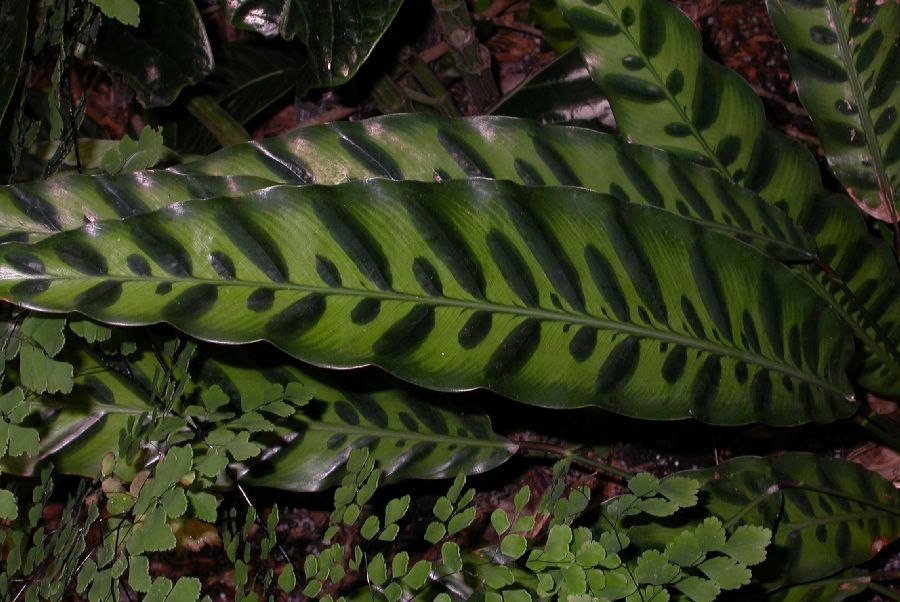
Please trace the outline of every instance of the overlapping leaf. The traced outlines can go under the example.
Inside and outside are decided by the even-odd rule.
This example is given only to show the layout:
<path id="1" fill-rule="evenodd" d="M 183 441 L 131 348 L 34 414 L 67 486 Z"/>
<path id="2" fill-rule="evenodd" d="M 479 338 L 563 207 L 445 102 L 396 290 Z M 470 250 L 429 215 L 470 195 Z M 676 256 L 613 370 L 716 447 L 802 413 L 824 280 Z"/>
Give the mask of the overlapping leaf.
<path id="1" fill-rule="evenodd" d="M 809 602 L 813 600 L 827 600 L 831 602 L 839 602 L 859 595 L 868 589 L 868 584 L 871 578 L 866 572 L 858 569 L 849 569 L 838 574 L 808 583 L 793 585 L 777 590 L 766 595 L 765 599 L 774 602 Z"/>
<path id="2" fill-rule="evenodd" d="M 178 168 L 179 173 L 218 175 L 252 175 L 287 183 L 331 183 L 375 177 L 412 180 L 437 181 L 470 177 L 505 179 L 532 185 L 554 185 L 581 186 L 634 203 L 663 208 L 743 238 L 781 258 L 802 261 L 815 249 L 807 235 L 782 214 L 737 187 L 729 186 L 707 170 L 682 162 L 654 149 L 626 145 L 612 136 L 584 129 L 543 126 L 516 119 L 489 117 L 458 120 L 418 116 L 392 116 L 355 123 L 338 123 L 302 130 L 277 138 L 230 147 L 210 157 Z"/>
<path id="3" fill-rule="evenodd" d="M 783 266 L 744 245 L 670 213 L 577 188 L 530 188 L 485 179 L 436 184 L 372 180 L 338 186 L 273 187 L 238 201 L 228 199 L 176 204 L 166 210 L 117 222 L 101 222 L 30 245 L 10 243 L 0 248 L 0 296 L 22 305 L 56 311 L 77 311 L 112 323 L 143 324 L 166 321 L 192 335 L 214 341 L 243 342 L 266 339 L 299 358 L 323 365 L 344 367 L 375 363 L 422 386 L 444 389 L 489 388 L 521 401 L 556 407 L 595 405 L 646 419 L 695 417 L 715 423 L 827 421 L 854 412 L 845 372 L 849 345 L 839 319 Z"/>
<path id="4" fill-rule="evenodd" d="M 434 394 L 426 402 L 412 390 L 377 375 L 366 375 L 365 384 L 349 388 L 338 385 L 334 376 L 290 362 L 266 349 L 245 351 L 204 348 L 194 364 L 194 384 L 188 388 L 188 396 L 198 395 L 216 385 L 228 394 L 235 408 L 241 408 L 241 398 L 257 394 L 267 386 L 297 383 L 312 389 L 313 400 L 291 417 L 279 422 L 268 438 L 266 455 L 239 471 L 242 482 L 295 491 L 316 491 L 337 485 L 351 449 L 365 446 L 378 461 L 387 482 L 410 478 L 438 478 L 487 470 L 507 460 L 516 446 L 493 432 L 484 415 L 461 413 Z M 154 378 L 159 366 L 153 353 L 146 349 L 126 358 L 77 347 L 65 358 L 75 366 L 76 386 L 64 399 L 47 394 L 31 402 L 32 410 L 40 412 L 41 447 L 39 455 L 6 468 L 29 474 L 38 462 L 53 454 L 54 467 L 61 472 L 95 477 L 105 453 L 116 451 L 120 435 L 129 420 L 154 409 Z"/>
<path id="5" fill-rule="evenodd" d="M 580 0 L 559 0 L 594 79 L 610 101 L 620 133 L 633 143 L 657 146 L 689 156 L 716 169 L 733 182 L 758 193 L 765 200 L 784 209 L 797 222 L 815 233 L 815 240 L 828 266 L 814 274 L 820 294 L 843 307 L 843 314 L 863 345 L 857 380 L 867 388 L 888 395 L 900 394 L 900 273 L 887 245 L 874 240 L 850 202 L 825 193 L 813 157 L 800 145 L 778 134 L 766 124 L 762 104 L 750 88 L 737 74 L 703 56 L 699 35 L 687 17 L 665 0 L 607 0 L 597 3 Z"/>
<path id="6" fill-rule="evenodd" d="M 329 184 L 376 177 L 428 181 L 475 177 L 505 179 L 533 185 L 552 184 L 582 186 L 635 203 L 664 208 L 745 240 L 783 260 L 808 261 L 816 250 L 809 236 L 778 210 L 702 168 L 678 160 L 653 149 L 625 145 L 614 137 L 583 129 L 540 126 L 523 120 L 493 117 L 458 120 L 418 115 L 385 117 L 356 123 L 337 123 L 303 129 L 277 138 L 231 146 L 204 159 L 169 170 L 169 174 L 230 176 L 235 179 L 228 184 L 229 195 L 272 183 Z M 19 230 L 32 234 L 70 229 L 84 224 L 84 215 L 108 217 L 133 215 L 139 211 L 110 210 L 108 204 L 122 205 L 124 199 L 151 211 L 176 201 L 214 196 L 216 191 L 203 192 L 202 185 L 213 186 L 208 179 L 195 185 L 190 178 L 170 188 L 182 190 L 180 199 L 170 192 L 155 199 L 149 184 L 155 176 L 133 176 L 141 182 L 103 178 L 42 183 L 0 188 L 0 232 L 5 228 L 10 238 Z M 244 180 L 237 176 L 253 176 L 257 181 Z M 78 190 L 73 196 L 68 187 Z"/>
<path id="7" fill-rule="evenodd" d="M 767 458 L 743 457 L 728 461 L 713 468 L 686 472 L 681 474 L 701 481 L 702 510 L 720 518 L 730 528 L 744 523 L 765 526 L 773 530 L 773 545 L 768 549 L 766 561 L 753 571 L 754 580 L 765 592 L 775 592 L 790 585 L 816 581 L 870 559 L 886 545 L 900 537 L 900 495 L 891 482 L 851 462 L 824 458 L 804 453 L 790 453 L 782 456 Z M 636 526 L 628 534 L 639 546 L 664 544 L 670 530 L 657 526 Z"/>
<path id="8" fill-rule="evenodd" d="M 851 195 L 865 211 L 884 220 L 897 221 L 896 207 L 900 177 L 900 121 L 896 118 L 900 99 L 900 3 L 874 0 L 856 2 L 781 0 L 769 0 L 767 4 L 773 25 L 787 47 L 792 72 L 800 98 L 812 118 L 831 167 Z"/>
<path id="9" fill-rule="evenodd" d="M 448 478 L 462 472 L 470 474 L 484 472 L 506 461 L 517 449 L 514 444 L 493 432 L 487 417 L 479 413 L 469 413 L 464 406 L 452 406 L 440 394 L 418 392 L 380 374 L 360 374 L 354 386 L 354 379 L 280 360 L 271 361 L 273 354 L 259 349 L 256 362 L 245 352 L 219 350 L 199 366 L 198 377 L 202 387 L 218 385 L 236 400 L 272 383 L 285 386 L 294 381 L 315 388 L 314 400 L 276 430 L 282 442 L 269 448 L 261 461 L 254 464 L 242 479 L 260 486 L 305 491 L 324 490 L 340 484 L 343 467 L 353 449 L 365 447 L 378 464 L 385 483 L 411 478 Z"/>

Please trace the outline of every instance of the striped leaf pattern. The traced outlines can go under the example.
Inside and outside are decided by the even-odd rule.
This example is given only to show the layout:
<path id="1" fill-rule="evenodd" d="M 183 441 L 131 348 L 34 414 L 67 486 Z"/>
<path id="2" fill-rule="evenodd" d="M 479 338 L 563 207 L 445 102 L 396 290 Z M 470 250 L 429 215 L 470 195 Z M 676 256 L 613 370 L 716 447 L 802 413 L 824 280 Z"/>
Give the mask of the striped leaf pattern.
<path id="1" fill-rule="evenodd" d="M 837 317 L 785 267 L 742 244 L 665 211 L 633 204 L 578 188 L 523 187 L 493 180 L 470 180 L 438 184 L 377 180 L 336 186 L 273 187 L 242 199 L 179 203 L 162 211 L 117 222 L 101 222 L 30 245 L 11 243 L 0 247 L 0 296 L 21 305 L 53 311 L 77 311 L 114 324 L 147 324 L 163 320 L 201 339 L 239 343 L 265 339 L 300 359 L 335 368 L 374 363 L 425 387 L 451 390 L 485 387 L 518 400 L 553 407 L 600 406 L 623 414 L 659 419 L 693 417 L 714 423 L 829 421 L 855 411 L 845 372 L 851 346 Z"/>
<path id="2" fill-rule="evenodd" d="M 71 177 L 64 180 L 0 188 L 0 230 L 7 240 L 35 240 L 50 233 L 75 228 L 97 219 L 124 217 L 161 208 L 176 201 L 238 194 L 275 183 L 296 184 L 333 184 L 376 177 L 428 181 L 483 177 L 511 180 L 525 184 L 582 186 L 635 203 L 661 207 L 736 236 L 784 261 L 810 260 L 816 250 L 811 238 L 778 210 L 705 170 L 652 149 L 625 145 L 614 137 L 583 129 L 540 126 L 524 120 L 493 117 L 456 120 L 424 115 L 401 115 L 353 123 L 339 123 L 307 128 L 273 139 L 231 146 L 202 160 L 172 170 L 113 177 Z M 219 183 L 207 176 L 228 177 Z"/>
<path id="3" fill-rule="evenodd" d="M 450 120 L 418 115 L 385 117 L 360 123 L 346 123 L 308 128 L 276 139 L 237 145 L 179 169 L 111 177 L 72 176 L 48 182 L 0 188 L 0 229 L 6 240 L 31 240 L 97 220 L 138 214 L 182 200 L 240 193 L 274 183 L 333 183 L 376 176 L 424 180 L 461 178 L 478 174 L 530 184 L 542 183 L 582 185 L 632 202 L 659 206 L 732 234 L 780 259 L 796 261 L 809 257 L 816 247 L 808 235 L 778 210 L 705 170 L 644 147 L 622 144 L 612 137 L 574 128 L 544 127 L 516 119 L 496 118 Z M 802 274 L 822 297 L 834 303 L 864 345 L 858 378 L 862 385 L 885 395 L 900 391 L 900 283 L 888 248 L 868 236 L 864 223 L 849 204 L 827 198 L 807 205 L 799 220 L 819 238 L 824 258 L 841 271 L 842 283 L 820 270 Z M 596 169 L 597 164 L 616 166 L 611 169 Z M 207 176 L 227 178 L 221 183 Z"/>
<path id="4" fill-rule="evenodd" d="M 835 274 L 830 274 L 813 266 L 798 267 L 798 271 L 806 272 L 805 276 L 819 282 L 817 289 L 824 298 L 831 299 L 835 308 L 852 328 L 857 339 L 860 343 L 854 364 L 853 377 L 863 387 L 884 395 L 900 396 L 900 272 L 895 259 L 888 245 L 869 234 L 863 215 L 842 195 L 823 192 L 814 204 L 810 204 L 798 221 L 818 241 L 820 258 Z"/>
<path id="5" fill-rule="evenodd" d="M 781 456 L 768 458 L 742 457 L 725 462 L 713 468 L 679 473 L 701 481 L 701 509 L 717 516 L 730 528 L 744 523 L 765 526 L 773 529 L 773 546 L 768 549 L 766 561 L 753 570 L 754 580 L 769 593 L 790 585 L 815 581 L 869 560 L 884 546 L 900 537 L 900 495 L 891 482 L 851 462 L 826 458 L 806 453 L 788 453 Z M 643 546 L 665 543 L 668 528 L 637 526 L 628 533 L 633 542 Z"/>
<path id="6" fill-rule="evenodd" d="M 229 395 L 235 409 L 240 407 L 240 399 L 273 384 L 299 383 L 314 390 L 314 399 L 293 416 L 281 422 L 267 440 L 266 456 L 239 469 L 241 482 L 294 491 L 317 491 L 338 485 L 351 449 L 365 446 L 383 469 L 386 482 L 412 478 L 444 478 L 462 471 L 470 474 L 487 470 L 509 459 L 516 446 L 492 431 L 488 419 L 480 414 L 464 414 L 433 393 L 426 402 L 420 394 L 383 376 L 367 374 L 355 391 L 341 387 L 333 375 L 291 362 L 270 349 L 230 350 L 203 346 L 193 365 L 193 380 L 186 393 L 188 399 L 216 385 Z M 32 410 L 41 413 L 41 454 L 25 463 L 3 467 L 21 474 L 30 474 L 36 464 L 52 454 L 55 468 L 64 473 L 96 477 L 101 457 L 115 451 L 127 421 L 153 409 L 153 380 L 159 366 L 154 354 L 146 349 L 126 358 L 109 356 L 83 347 L 64 358 L 75 366 L 76 384 L 71 395 L 59 398 L 47 394 L 32 402 Z"/>
<path id="7" fill-rule="evenodd" d="M 896 205 L 900 180 L 900 121 L 896 118 L 900 103 L 900 3 L 877 0 L 862 0 L 858 2 L 840 2 L 836 0 L 768 0 L 767 5 L 774 26 L 787 49 L 799 96 L 813 121 L 832 170 L 863 210 L 883 220 L 897 221 Z"/>
<path id="8" fill-rule="evenodd" d="M 486 415 L 468 412 L 465 406 L 451 404 L 444 396 L 431 392 L 426 393 L 401 384 L 381 373 L 363 373 L 354 378 L 280 359 L 266 349 L 243 351 L 218 349 L 197 368 L 201 387 L 220 386 L 234 401 L 272 383 L 285 386 L 294 381 L 316 388 L 315 399 L 275 431 L 281 441 L 267 449 L 266 455 L 242 474 L 242 480 L 260 486 L 299 491 L 319 491 L 338 486 L 343 476 L 343 468 L 353 448 L 367 448 L 383 472 L 382 483 L 389 483 L 412 478 L 452 478 L 460 472 L 469 474 L 487 471 L 506 461 L 517 449 L 515 444 L 495 433 Z"/>
<path id="9" fill-rule="evenodd" d="M 280 137 L 232 146 L 205 159 L 176 168 L 180 173 L 212 175 L 249 175 L 291 184 L 328 184 L 379 177 L 400 180 L 440 181 L 473 177 L 503 179 L 530 185 L 578 186 L 608 194 L 625 201 L 662 208 L 724 231 L 749 242 L 779 258 L 791 261 L 807 260 L 816 249 L 808 236 L 781 212 L 738 187 L 729 185 L 715 174 L 654 149 L 625 144 L 614 136 L 579 128 L 542 126 L 523 120 L 500 117 L 448 119 L 424 115 L 395 115 L 353 123 L 336 123 L 299 130 Z"/>
<path id="10" fill-rule="evenodd" d="M 567 20 L 575 31 L 579 47 L 595 81 L 610 101 L 620 134 L 630 142 L 661 147 L 713 167 L 731 180 L 755 192 L 794 215 L 819 187 L 816 163 L 807 152 L 780 137 L 767 125 L 762 104 L 755 94 L 737 74 L 705 57 L 698 32 L 688 18 L 667 0 L 557 0 Z"/>
<path id="11" fill-rule="evenodd" d="M 783 209 L 800 224 L 812 232 L 828 269 L 820 269 L 807 278 L 820 295 L 838 305 L 862 346 L 855 376 L 861 385 L 883 395 L 900 395 L 900 272 L 887 245 L 874 239 L 850 202 L 825 193 L 814 159 L 805 148 L 779 134 L 766 124 L 761 102 L 740 76 L 702 56 L 700 36 L 687 17 L 664 0 L 607 0 L 597 3 L 580 0 L 560 0 L 560 4 L 576 32 L 580 49 L 598 85 L 609 98 L 621 134 L 634 143 L 657 146 L 692 157 L 713 167 L 732 182 L 756 192 L 766 201 Z"/>
<path id="12" fill-rule="evenodd" d="M 110 219 L 120 219 L 149 212 L 187 199 L 221 197 L 241 194 L 271 185 L 270 181 L 255 176 L 199 176 L 187 177 L 161 170 L 136 172 L 112 176 L 68 175 L 37 182 L 0 187 L 0 243 L 33 241 L 61 231 L 72 230 L 94 222 Z"/>

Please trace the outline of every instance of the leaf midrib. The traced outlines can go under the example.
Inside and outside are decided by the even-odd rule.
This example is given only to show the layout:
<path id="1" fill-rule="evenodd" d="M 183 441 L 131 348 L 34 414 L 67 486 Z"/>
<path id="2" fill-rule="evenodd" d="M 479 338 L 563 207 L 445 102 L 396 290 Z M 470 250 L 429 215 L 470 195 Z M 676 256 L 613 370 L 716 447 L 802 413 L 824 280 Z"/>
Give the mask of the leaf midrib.
<path id="1" fill-rule="evenodd" d="M 840 515 L 815 518 L 792 522 L 787 521 L 783 521 L 780 528 L 790 532 L 823 525 L 844 523 L 848 523 L 857 519 L 876 518 L 885 517 L 885 511 L 878 509 L 849 512 L 842 512 Z"/>
<path id="2" fill-rule="evenodd" d="M 784 238 L 780 238 L 753 230 L 747 230 L 718 221 L 683 215 L 671 209 L 660 208 L 660 210 L 680 217 L 684 219 L 698 224 L 713 231 L 717 231 L 730 238 L 735 239 L 739 236 L 748 237 L 772 245 L 782 247 L 800 255 L 807 257 L 810 263 L 816 258 L 815 253 L 800 245 Z M 32 244 L 54 235 L 67 232 L 82 230 L 85 226 L 55 231 L 44 228 L 28 227 L 12 227 L 0 225 L 0 236 L 22 234 L 28 235 L 28 243 Z M 216 199 L 210 198 L 202 198 L 198 199 L 189 199 L 189 202 L 206 202 Z M 108 218 L 100 221 L 119 222 L 124 220 L 116 218 Z M 595 192 L 599 194 L 599 190 L 587 189 Z M 751 245 L 752 248 L 763 251 Z M 42 237 L 35 240 L 36 236 Z"/>
<path id="3" fill-rule="evenodd" d="M 488 439 L 396 430 L 397 429 L 357 426 L 321 421 L 314 421 L 300 413 L 290 418 L 305 423 L 309 431 L 357 435 L 372 435 L 382 438 L 390 438 L 453 444 L 463 443 L 470 446 L 508 450 L 513 454 L 515 444 L 509 441 L 496 441 Z M 152 407 L 139 408 L 94 402 L 86 405 L 75 405 L 53 400 L 29 401 L 31 411 L 46 409 L 66 411 L 83 411 L 85 416 L 100 416 L 110 414 L 131 415 L 138 416 L 151 411 Z"/>
<path id="4" fill-rule="evenodd" d="M 416 431 L 404 431 L 387 428 L 367 427 L 325 422 L 315 422 L 304 416 L 299 415 L 294 418 L 306 423 L 311 431 L 356 435 L 374 435 L 381 438 L 391 438 L 452 444 L 458 444 L 462 443 L 468 446 L 503 449 L 514 453 L 516 446 L 512 441 L 496 441 L 480 438 L 435 434 Z"/>
<path id="5" fill-rule="evenodd" d="M 569 313 L 556 312 L 542 308 L 516 307 L 492 303 L 455 299 L 444 296 L 423 296 L 393 291 L 359 290 L 342 287 L 328 287 L 269 281 L 261 282 L 234 279 L 225 281 L 211 278 L 169 278 L 110 276 L 44 276 L 28 275 L 20 280 L 38 280 L 87 282 L 87 281 L 132 283 L 209 284 L 219 287 L 237 286 L 321 294 L 325 296 L 337 295 L 385 300 L 443 307 L 455 307 L 477 311 L 522 316 L 550 322 L 560 322 L 594 327 L 600 330 L 615 331 L 701 350 L 720 356 L 731 357 L 747 363 L 787 375 L 852 401 L 845 391 L 807 372 L 733 348 L 715 344 L 709 341 L 692 338 L 669 331 L 662 331 L 636 325 Z M 34 303 L 26 299 L 18 299 L 16 304 L 41 310 L 40 302 Z M 108 323 L 139 325 L 147 322 L 131 322 L 127 320 L 111 321 L 95 316 Z"/>
<path id="6" fill-rule="evenodd" d="M 896 209 L 893 191 L 885 168 L 884 161 L 868 108 L 868 103 L 857 73 L 848 36 L 838 10 L 836 0 L 826 0 L 830 20 L 833 24 L 837 35 L 840 59 L 844 65 L 858 111 L 863 132 L 866 138 L 866 145 L 873 160 L 873 168 L 879 185 L 879 190 L 883 193 L 889 214 L 896 219 Z"/>
<path id="7" fill-rule="evenodd" d="M 797 254 L 807 257 L 810 264 L 816 258 L 815 254 L 804 247 L 786 239 L 779 238 L 756 231 L 749 231 L 718 221 L 708 220 L 696 217 L 682 215 L 673 210 L 663 208 L 659 210 L 684 218 L 688 221 L 694 222 L 713 231 L 717 231 L 735 240 L 739 236 L 743 236 L 788 249 Z M 13 228 L 0 225 L 0 236 L 19 234 L 27 234 L 29 245 L 38 242 L 50 236 L 66 232 L 81 230 L 84 226 L 64 230 L 59 232 L 46 229 L 29 227 Z M 205 202 L 213 199 L 190 199 L 189 202 Z M 115 218 L 109 218 L 101 221 L 119 222 L 123 220 Z M 34 240 L 35 235 L 42 238 Z M 761 250 L 751 245 L 753 249 Z M 1 248 L 4 243 L 0 243 Z"/>
<path id="8" fill-rule="evenodd" d="M 836 303 L 834 296 L 829 293 L 822 282 L 808 271 L 804 270 L 793 270 L 800 278 L 809 284 L 810 288 L 824 300 L 830 303 L 832 310 L 840 316 L 843 322 L 849 326 L 860 340 L 865 343 L 867 348 L 874 351 L 885 366 L 893 366 L 893 372 L 900 374 L 900 349 L 895 348 L 889 336 L 884 330 L 880 321 L 871 316 L 864 304 L 860 302 L 857 296 L 841 281 L 827 280 L 831 282 L 837 282 L 845 296 L 841 303 Z M 845 308 L 845 304 L 853 307 L 853 311 L 867 319 L 870 326 L 867 328 L 862 324 L 860 319 L 855 317 Z M 813 266 L 821 277 L 828 279 L 828 275 L 815 264 L 808 264 Z M 873 331 L 875 335 L 870 334 L 869 330 Z"/>
<path id="9" fill-rule="evenodd" d="M 650 58 L 645 54 L 615 10 L 610 11 L 612 18 L 616 21 L 624 35 L 635 50 L 644 61 L 648 69 L 668 101 L 689 128 L 692 136 L 701 146 L 704 152 L 713 164 L 716 170 L 722 173 L 729 182 L 735 183 L 734 179 L 729 171 L 721 162 L 705 138 L 697 129 L 680 104 L 671 93 Z M 701 52 L 699 62 L 707 59 Z"/>

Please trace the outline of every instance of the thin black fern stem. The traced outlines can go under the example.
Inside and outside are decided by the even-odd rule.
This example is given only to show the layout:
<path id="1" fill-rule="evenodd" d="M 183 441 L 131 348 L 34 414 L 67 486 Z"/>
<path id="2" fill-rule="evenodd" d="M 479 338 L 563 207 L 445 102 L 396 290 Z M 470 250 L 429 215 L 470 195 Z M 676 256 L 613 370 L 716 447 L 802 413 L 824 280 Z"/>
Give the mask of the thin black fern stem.
<path id="1" fill-rule="evenodd" d="M 517 444 L 520 450 L 542 452 L 562 458 L 571 458 L 573 462 L 577 463 L 585 467 L 603 472 L 614 477 L 627 480 L 635 475 L 630 472 L 616 468 L 606 463 L 600 462 L 582 454 L 578 454 L 562 446 L 544 442 L 530 441 L 518 441 Z"/>

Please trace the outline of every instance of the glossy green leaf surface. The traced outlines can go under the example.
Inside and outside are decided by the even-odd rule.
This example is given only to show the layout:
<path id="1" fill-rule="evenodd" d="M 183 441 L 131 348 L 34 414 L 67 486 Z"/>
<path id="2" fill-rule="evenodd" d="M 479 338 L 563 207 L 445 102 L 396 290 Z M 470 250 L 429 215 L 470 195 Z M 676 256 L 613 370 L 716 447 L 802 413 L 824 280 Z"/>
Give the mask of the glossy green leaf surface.
<path id="1" fill-rule="evenodd" d="M 241 194 L 271 185 L 271 181 L 252 176 L 224 177 L 199 176 L 185 177 L 166 171 L 151 171 L 108 176 L 65 175 L 48 180 L 0 188 L 0 243 L 37 240 L 58 232 L 80 228 L 86 224 L 109 219 L 118 219 L 147 213 L 183 200 Z"/>
<path id="2" fill-rule="evenodd" d="M 769 0 L 767 4 L 773 25 L 787 48 L 792 72 L 800 98 L 815 124 L 819 139 L 826 152 L 831 168 L 850 194 L 865 211 L 883 220 L 897 221 L 896 208 L 900 183 L 900 121 L 896 118 L 900 103 L 900 3 L 880 0 L 863 0 L 859 2 L 784 0 Z"/>
<path id="3" fill-rule="evenodd" d="M 697 30 L 686 16 L 667 0 L 608 0 L 598 3 L 581 0 L 558 0 L 567 20 L 575 31 L 579 48 L 597 84 L 610 101 L 620 133 L 630 142 L 657 146 L 692 158 L 714 168 L 733 181 L 755 192 L 794 215 L 820 187 L 815 161 L 805 150 L 780 137 L 767 125 L 762 105 L 755 94 L 737 74 L 705 57 Z"/>
<path id="4" fill-rule="evenodd" d="M 609 103 L 596 86 L 578 50 L 574 49 L 559 57 L 505 97 L 491 110 L 491 114 L 533 119 L 545 124 L 558 124 L 583 127 L 614 133 L 616 126 Z"/>
<path id="5" fill-rule="evenodd" d="M 21 0 L 16 2 L 3 2 L 0 6 L 0 56 L 4 57 L 0 64 L 0 122 L 2 122 L 5 112 L 19 79 L 19 73 L 27 38 L 30 0 Z"/>
<path id="6" fill-rule="evenodd" d="M 830 275 L 825 271 L 809 268 L 805 270 L 821 284 L 819 290 L 823 297 L 832 299 L 847 324 L 853 328 L 855 335 L 860 342 L 853 368 L 853 378 L 867 389 L 887 395 L 900 395 L 900 273 L 889 246 L 882 241 L 869 235 L 864 217 L 845 196 L 823 192 L 798 221 L 818 241 L 820 258 L 835 273 Z"/>
<path id="7" fill-rule="evenodd" d="M 515 450 L 515 445 L 493 432 L 485 415 L 461 412 L 433 393 L 426 402 L 420 394 L 381 375 L 366 374 L 356 386 L 334 376 L 284 359 L 270 349 L 256 348 L 252 352 L 204 347 L 192 368 L 194 383 L 186 390 L 189 398 L 218 385 L 232 400 L 231 410 L 241 407 L 241 397 L 248 398 L 269 386 L 296 383 L 312 389 L 313 401 L 277 423 L 275 432 L 266 435 L 268 448 L 265 456 L 238 469 L 241 482 L 293 491 L 319 491 L 339 484 L 350 450 L 365 446 L 380 465 L 385 483 L 410 478 L 444 478 L 461 472 L 472 473 L 485 471 L 507 460 Z M 116 451 L 120 435 L 127 421 L 153 409 L 153 379 L 159 367 L 154 354 L 145 349 L 125 359 L 82 348 L 64 358 L 75 366 L 76 384 L 72 394 L 62 398 L 46 395 L 30 403 L 33 411 L 42 411 L 40 453 L 27 464 L 20 463 L 10 466 L 19 473 L 31 473 L 36 462 L 52 455 L 55 468 L 61 472 L 95 477 L 104 454 Z"/>
<path id="8" fill-rule="evenodd" d="M 613 136 L 580 128 L 541 126 L 525 120 L 497 117 L 450 119 L 422 115 L 410 116 L 399 115 L 353 123 L 338 123 L 305 129 L 276 138 L 229 147 L 208 158 L 177 168 L 179 173 L 218 175 L 252 175 L 280 182 L 300 184 L 316 183 L 327 184 L 378 177 L 409 180 L 440 181 L 471 177 L 503 179 L 530 185 L 552 185 L 581 186 L 634 203 L 659 207 L 703 223 L 743 239 L 781 259 L 804 261 L 815 248 L 807 235 L 780 212 L 738 187 L 730 186 L 708 170 L 674 158 L 657 150 L 625 144 Z"/>
<path id="9" fill-rule="evenodd" d="M 430 388 L 453 390 L 484 387 L 518 400 L 550 407 L 598 406 L 628 415 L 662 419 L 693 417 L 714 423 L 829 421 L 855 411 L 845 372 L 851 345 L 838 318 L 786 268 L 745 245 L 667 212 L 577 188 L 533 188 L 484 179 L 439 184 L 375 180 L 338 186 L 273 187 L 236 201 L 228 199 L 181 203 L 161 211 L 116 222 L 101 222 L 30 245 L 10 243 L 0 248 L 0 296 L 18 304 L 53 311 L 79 311 L 102 321 L 124 324 L 168 322 L 198 338 L 239 343 L 265 339 L 300 359 L 336 368 L 375 363 L 405 379 Z"/>
<path id="10" fill-rule="evenodd" d="M 735 73 L 703 56 L 698 32 L 688 18 L 665 0 L 610 0 L 594 5 L 583 0 L 560 0 L 560 4 L 576 32 L 579 47 L 596 82 L 609 99 L 621 134 L 631 142 L 662 147 L 691 157 L 712 167 L 735 183 L 758 193 L 763 199 L 784 209 L 797 222 L 812 232 L 828 266 L 815 276 L 820 294 L 838 304 L 861 344 L 856 379 L 866 388 L 885 395 L 900 395 L 900 272 L 888 246 L 873 239 L 850 201 L 825 194 L 815 161 L 804 147 L 775 132 L 766 122 L 761 103 L 749 86 Z M 842 283 L 840 294 L 833 294 L 834 281 Z"/>
<path id="11" fill-rule="evenodd" d="M 200 366 L 199 379 L 203 386 L 219 385 L 233 397 L 251 394 L 270 382 L 286 386 L 292 382 L 300 382 L 316 389 L 313 401 L 275 431 L 284 443 L 274 447 L 241 478 L 256 485 L 304 491 L 324 490 L 340 484 L 343 467 L 353 449 L 365 447 L 377 462 L 385 483 L 411 478 L 449 478 L 461 472 L 469 474 L 484 472 L 506 461 L 516 451 L 516 445 L 493 432 L 486 416 L 463 406 L 453 406 L 441 395 L 414 390 L 380 374 L 360 374 L 358 380 L 345 373 L 340 375 L 285 361 L 268 362 L 248 360 L 247 353 L 222 351 Z M 257 358 L 268 357 L 264 350 Z"/>
<path id="12" fill-rule="evenodd" d="M 140 24 L 135 28 L 110 20 L 104 22 L 92 51 L 92 57 L 107 67 L 123 76 L 146 107 L 166 106 L 172 103 L 184 87 L 197 83 L 212 72 L 214 64 L 213 55 L 202 19 L 196 6 L 191 0 L 142 0 L 140 9 Z"/>
<path id="13" fill-rule="evenodd" d="M 804 453 L 790 453 L 768 458 L 745 457 L 733 459 L 715 467 L 679 474 L 701 481 L 702 510 L 718 517 L 729 527 L 745 524 L 765 526 L 773 530 L 773 546 L 767 550 L 766 562 L 753 569 L 754 579 L 762 590 L 772 592 L 789 585 L 815 581 L 869 560 L 885 545 L 900 537 L 900 495 L 891 482 L 857 464 Z M 642 546 L 665 543 L 668 530 L 660 527 L 637 526 L 628 533 L 634 543 Z"/>
<path id="14" fill-rule="evenodd" d="M 8 239 L 27 234 L 35 241 L 41 231 L 48 233 L 75 228 L 85 223 L 84 215 L 125 217 L 139 212 L 110 211 L 107 205 L 137 204 L 150 211 L 178 201 L 241 192 L 270 183 L 329 184 L 380 177 L 431 182 L 470 177 L 505 179 L 532 185 L 557 184 L 586 187 L 634 203 L 664 208 L 744 240 L 782 260 L 801 261 L 812 259 L 816 247 L 808 235 L 781 212 L 743 190 L 729 185 L 709 170 L 673 158 L 660 151 L 623 144 L 614 137 L 584 129 L 541 126 L 522 120 L 498 117 L 457 120 L 420 115 L 401 115 L 353 123 L 339 123 L 307 128 L 277 138 L 231 146 L 207 158 L 169 170 L 167 174 L 230 176 L 229 192 L 206 194 L 188 178 L 170 187 L 183 191 L 180 199 L 168 193 L 156 199 L 149 185 L 111 179 L 71 180 L 0 188 L 0 230 Z M 163 175 L 158 173 L 133 176 L 146 184 Z"/>
<path id="15" fill-rule="evenodd" d="M 297 39 L 307 47 L 318 86 L 334 86 L 348 81 L 368 57 L 374 47 L 393 20 L 404 0 L 327 0 L 313 2 L 309 0 L 226 0 L 225 5 L 228 17 L 235 26 L 256 31 L 267 36 L 280 35 L 286 39 Z"/>

